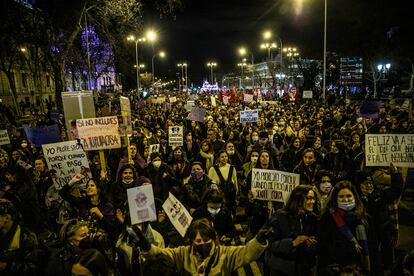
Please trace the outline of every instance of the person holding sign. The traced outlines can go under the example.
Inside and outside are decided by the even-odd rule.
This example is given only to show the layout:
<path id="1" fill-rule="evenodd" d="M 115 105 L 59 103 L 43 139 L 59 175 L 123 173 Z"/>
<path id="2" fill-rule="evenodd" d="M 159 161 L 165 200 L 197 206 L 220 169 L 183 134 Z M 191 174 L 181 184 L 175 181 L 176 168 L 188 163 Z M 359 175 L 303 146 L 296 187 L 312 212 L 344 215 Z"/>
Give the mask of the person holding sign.
<path id="1" fill-rule="evenodd" d="M 265 263 L 271 275 L 311 275 L 313 269 L 316 263 L 316 251 L 317 241 L 315 237 L 317 233 L 317 216 L 314 211 L 317 198 L 312 186 L 308 185 L 298 185 L 292 192 L 284 208 L 279 210 L 270 218 L 268 223 L 272 226 L 273 234 L 269 239 L 269 247 L 265 254 Z"/>
<path id="2" fill-rule="evenodd" d="M 257 235 L 244 246 L 224 246 L 219 244 L 215 230 L 211 222 L 206 219 L 200 219 L 192 222 L 187 234 L 190 244 L 186 246 L 182 246 L 175 248 L 166 248 L 162 249 L 149 243 L 141 231 L 136 226 L 134 229 L 139 239 L 139 248 L 144 251 L 144 255 L 153 256 L 160 254 L 171 260 L 174 265 L 176 271 L 181 275 L 230 275 L 239 268 L 252 262 L 258 259 L 267 247 L 268 243 L 267 240 L 271 233 L 271 229 L 267 227 L 262 228 Z"/>

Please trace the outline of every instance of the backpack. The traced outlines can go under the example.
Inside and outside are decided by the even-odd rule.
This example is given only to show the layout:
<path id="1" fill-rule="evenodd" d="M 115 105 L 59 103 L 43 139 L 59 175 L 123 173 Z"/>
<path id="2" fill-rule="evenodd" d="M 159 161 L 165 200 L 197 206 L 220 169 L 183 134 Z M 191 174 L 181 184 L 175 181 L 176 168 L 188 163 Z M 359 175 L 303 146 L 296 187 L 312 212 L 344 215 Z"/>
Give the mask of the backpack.
<path id="1" fill-rule="evenodd" d="M 228 204 L 231 204 L 235 202 L 236 196 L 236 190 L 232 181 L 232 176 L 234 168 L 231 164 L 229 172 L 228 177 L 226 182 L 217 165 L 215 165 L 214 168 L 220 180 L 220 185 L 224 194 L 225 199 Z"/>

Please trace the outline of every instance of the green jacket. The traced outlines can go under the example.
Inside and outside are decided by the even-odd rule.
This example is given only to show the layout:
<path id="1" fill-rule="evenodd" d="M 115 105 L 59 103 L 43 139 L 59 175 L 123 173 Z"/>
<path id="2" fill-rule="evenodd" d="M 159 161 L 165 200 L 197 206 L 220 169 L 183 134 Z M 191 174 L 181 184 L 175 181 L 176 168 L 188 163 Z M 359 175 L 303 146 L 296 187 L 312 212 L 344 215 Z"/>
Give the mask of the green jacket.
<path id="1" fill-rule="evenodd" d="M 193 251 L 192 246 L 183 246 L 175 248 L 166 248 L 162 249 L 153 245 L 147 254 L 153 255 L 162 254 L 171 259 L 172 263 L 174 263 L 177 271 L 183 275 L 207 275 L 211 276 L 226 275 L 231 275 L 231 273 L 239 268 L 248 264 L 258 259 L 268 246 L 260 244 L 256 239 L 252 239 L 245 246 L 213 246 L 209 257 L 204 261 L 205 267 L 209 272 L 198 273 L 196 263 L 197 258 Z"/>

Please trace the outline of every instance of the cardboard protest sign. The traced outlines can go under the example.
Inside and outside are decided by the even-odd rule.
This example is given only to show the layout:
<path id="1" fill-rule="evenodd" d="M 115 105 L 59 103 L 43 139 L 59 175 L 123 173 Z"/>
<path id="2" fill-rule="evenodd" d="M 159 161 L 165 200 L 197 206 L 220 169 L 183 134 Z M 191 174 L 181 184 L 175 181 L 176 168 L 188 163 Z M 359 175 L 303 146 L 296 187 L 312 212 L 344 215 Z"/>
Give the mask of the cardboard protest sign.
<path id="1" fill-rule="evenodd" d="M 191 100 L 193 101 L 187 101 L 187 102 L 184 106 L 184 107 L 187 111 L 191 111 L 195 105 L 195 101 Z"/>
<path id="2" fill-rule="evenodd" d="M 216 107 L 217 103 L 216 105 L 216 97 L 214 96 L 210 96 L 211 101 L 211 105 L 212 107 Z"/>
<path id="3" fill-rule="evenodd" d="M 57 188 L 59 189 L 66 185 L 72 178 L 75 174 L 80 173 L 86 176 L 81 180 L 81 185 L 86 185 L 87 180 L 92 177 L 87 156 L 83 149 L 81 145 L 77 144 L 77 141 L 71 140 L 73 141 L 59 142 L 61 143 L 46 144 L 42 145 L 43 153 L 49 170 L 56 170 L 56 176 L 53 180 Z"/>
<path id="4" fill-rule="evenodd" d="M 175 147 L 179 146 L 183 146 L 183 127 L 181 126 L 171 126 L 173 127 L 169 127 L 169 133 L 168 137 L 169 141 L 169 145 Z"/>
<path id="5" fill-rule="evenodd" d="M 10 144 L 10 141 L 7 130 L 0 130 L 0 146 L 3 145 Z"/>
<path id="6" fill-rule="evenodd" d="M 31 128 L 27 125 L 23 126 L 26 136 L 30 142 L 31 143 L 36 145 L 36 147 L 39 147 L 44 144 L 59 142 L 61 141 L 61 136 L 59 128 L 57 124 L 53 125 L 39 128 Z"/>
<path id="7" fill-rule="evenodd" d="M 253 100 L 254 96 L 253 94 L 249 94 L 245 93 L 244 96 L 244 102 L 249 103 L 251 103 Z"/>
<path id="8" fill-rule="evenodd" d="M 258 110 L 256 109 L 254 110 L 248 110 L 240 111 L 240 123 L 248 123 L 257 122 L 258 120 Z"/>
<path id="9" fill-rule="evenodd" d="M 227 96 L 223 96 L 223 103 L 224 105 L 228 105 L 229 103 L 229 97 Z"/>
<path id="10" fill-rule="evenodd" d="M 207 112 L 206 110 L 202 108 L 194 107 L 189 114 L 187 118 L 189 120 L 201 122 L 204 122 L 204 119 Z"/>
<path id="11" fill-rule="evenodd" d="M 381 101 L 364 101 L 361 103 L 359 117 L 375 119 L 379 117 L 379 111 L 381 103 Z"/>
<path id="12" fill-rule="evenodd" d="M 129 207 L 131 222 L 132 225 L 148 221 L 156 221 L 157 217 L 157 213 L 156 211 L 152 185 L 144 185 L 128 189 L 127 190 L 128 203 Z"/>
<path id="13" fill-rule="evenodd" d="M 169 195 L 165 202 L 163 203 L 162 207 L 173 225 L 182 237 L 184 237 L 186 232 L 191 224 L 192 218 L 188 211 L 186 209 L 181 203 L 173 194 L 169 193 Z"/>
<path id="14" fill-rule="evenodd" d="M 149 164 L 150 160 L 151 153 L 155 152 L 159 152 L 160 146 L 160 144 L 153 144 L 149 146 L 149 151 L 147 161 Z"/>
<path id="15" fill-rule="evenodd" d="M 305 99 L 312 99 L 313 97 L 313 91 L 311 90 L 304 90 L 302 94 L 302 98 Z"/>
<path id="16" fill-rule="evenodd" d="M 170 97 L 169 99 L 170 103 L 175 103 L 177 100 L 177 98 L 175 97 Z"/>
<path id="17" fill-rule="evenodd" d="M 85 151 L 98 150 L 120 148 L 121 146 L 121 142 L 119 133 L 118 118 L 115 116 L 110 116 L 108 117 L 104 117 L 84 119 L 78 119 L 76 123 L 78 134 L 82 144 Z"/>
<path id="18" fill-rule="evenodd" d="M 131 113 L 131 109 L 130 102 L 129 98 L 122 96 L 120 98 L 121 113 L 123 117 L 123 126 L 126 127 L 126 134 L 132 135 Z"/>
<path id="19" fill-rule="evenodd" d="M 366 166 L 384 166 L 388 167 L 392 163 L 396 166 L 414 168 L 414 134 L 365 134 L 365 156 Z"/>
<path id="20" fill-rule="evenodd" d="M 253 193 L 253 197 L 256 199 L 282 202 L 286 203 L 290 195 L 294 188 L 300 184 L 300 176 L 301 175 L 282 171 L 273 170 L 259 169 L 254 168 L 252 171 L 252 184 L 251 189 Z"/>

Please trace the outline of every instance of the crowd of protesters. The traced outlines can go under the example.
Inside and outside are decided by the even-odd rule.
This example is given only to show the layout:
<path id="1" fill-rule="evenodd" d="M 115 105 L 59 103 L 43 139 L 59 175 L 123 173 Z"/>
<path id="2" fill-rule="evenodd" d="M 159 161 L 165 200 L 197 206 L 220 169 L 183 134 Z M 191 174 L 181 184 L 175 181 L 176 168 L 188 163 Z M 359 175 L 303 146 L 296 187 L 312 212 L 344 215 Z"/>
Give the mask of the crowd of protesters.
<path id="1" fill-rule="evenodd" d="M 101 165 L 98 152 L 87 152 L 93 178 L 87 179 L 85 188 L 79 184 L 86 175 L 77 174 L 59 190 L 53 181 L 56 171 L 49 169 L 41 149 L 34 146 L 17 127 L 10 135 L 11 143 L 0 148 L 0 275 L 237 275 L 238 269 L 248 266 L 252 275 L 392 275 L 413 275 L 413 253 L 409 252 L 396 256 L 396 246 L 399 234 L 398 205 L 412 170 L 394 167 L 365 167 L 365 134 L 414 134 L 414 123 L 411 111 L 383 102 L 377 119 L 364 119 L 359 116 L 359 103 L 336 101 L 329 105 L 314 101 L 287 102 L 283 99 L 243 102 L 243 94 L 235 94 L 227 105 L 218 97 L 216 106 L 211 105 L 211 94 L 190 95 L 196 106 L 208 110 L 203 122 L 187 120 L 190 109 L 186 109 L 189 94 L 166 94 L 166 103 L 155 103 L 132 100 L 132 135 L 129 139 L 129 149 L 105 150 L 105 169 Z M 300 174 L 300 185 L 293 190 L 286 204 L 255 199 L 251 189 L 253 168 L 283 171 Z M 126 189 L 152 184 L 158 220 L 131 226 Z M 183 239 L 175 229 L 161 206 L 170 193 L 174 194 L 192 215 L 194 220 Z M 168 129 L 171 125 L 184 127 L 183 146 L 172 148 L 168 143 Z M 247 108 L 259 110 L 259 120 L 254 123 L 240 124 L 240 111 Z M 120 114 L 119 104 L 116 100 L 111 103 L 113 115 Z M 61 115 L 56 121 L 64 132 L 64 119 Z M 159 152 L 150 152 L 151 144 L 159 144 Z M 97 106 L 97 114 L 105 115 L 102 106 Z M 169 96 L 174 96 L 177 101 L 169 102 Z M 43 122 L 50 122 L 51 118 L 45 117 Z"/>

